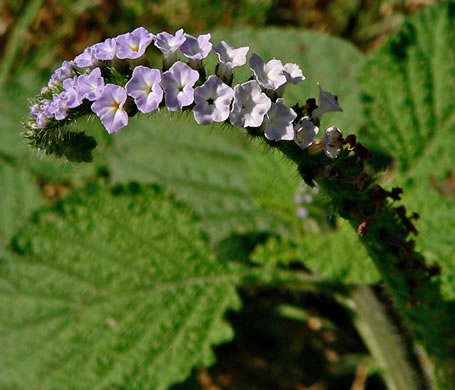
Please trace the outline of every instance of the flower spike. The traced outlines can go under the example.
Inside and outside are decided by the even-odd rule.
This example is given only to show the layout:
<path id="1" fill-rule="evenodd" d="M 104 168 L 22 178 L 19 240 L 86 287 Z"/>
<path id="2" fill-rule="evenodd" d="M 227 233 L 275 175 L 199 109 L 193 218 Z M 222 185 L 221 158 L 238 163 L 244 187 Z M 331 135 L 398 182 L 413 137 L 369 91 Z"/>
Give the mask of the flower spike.
<path id="1" fill-rule="evenodd" d="M 55 71 L 47 85 L 32 102 L 29 117 L 25 122 L 26 136 L 34 146 L 48 145 L 40 141 L 44 132 L 59 130 L 72 120 L 92 112 L 98 116 L 109 134 L 116 132 L 128 124 L 129 117 L 140 113 L 150 113 L 165 107 L 172 112 L 182 110 L 191 111 L 195 121 L 201 125 L 220 122 L 247 129 L 252 134 L 259 135 L 272 142 L 294 141 L 300 150 L 309 148 L 308 156 L 324 151 L 331 158 L 337 158 L 343 146 L 341 132 L 335 127 L 328 128 L 323 140 L 316 140 L 320 115 L 326 112 L 342 111 L 335 96 L 320 87 L 319 108 L 313 99 L 308 99 L 305 105 L 288 107 L 282 96 L 286 85 L 298 83 L 306 79 L 298 64 L 290 63 L 283 64 L 279 59 L 272 59 L 266 62 L 254 52 L 249 59 L 248 64 L 255 78 L 233 86 L 233 69 L 246 65 L 249 46 L 234 48 L 223 40 L 212 48 L 218 62 L 214 74 L 209 74 L 202 61 L 212 51 L 211 34 L 204 34 L 197 37 L 184 33 L 183 29 L 177 30 L 174 35 L 164 31 L 154 35 L 141 26 L 132 31 L 90 46 L 72 60 L 66 61 Z M 145 52 L 152 42 L 163 56 L 163 71 L 149 67 Z M 177 59 L 182 56 L 186 57 L 185 62 Z"/>

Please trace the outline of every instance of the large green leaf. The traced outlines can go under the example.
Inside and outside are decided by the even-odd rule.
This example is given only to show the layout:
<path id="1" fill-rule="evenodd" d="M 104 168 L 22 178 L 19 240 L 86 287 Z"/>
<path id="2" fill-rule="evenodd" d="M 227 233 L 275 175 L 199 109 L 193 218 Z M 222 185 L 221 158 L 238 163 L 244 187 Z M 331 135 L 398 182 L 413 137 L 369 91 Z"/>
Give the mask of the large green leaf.
<path id="1" fill-rule="evenodd" d="M 24 169 L 16 168 L 0 159 L 0 252 L 0 256 L 4 254 L 5 249 L 18 228 L 23 222 L 23 220 L 31 211 L 40 206 L 41 202 L 41 197 L 37 187 L 33 181 L 33 177 Z"/>
<path id="2" fill-rule="evenodd" d="M 209 250 L 207 241 L 200 234 L 199 226 L 186 208 L 172 200 L 167 194 L 155 189 L 132 186 L 112 191 L 93 185 L 80 191 L 51 210 L 38 213 L 34 221 L 24 226 L 14 241 L 15 254 L 0 262 L 0 388 L 5 389 L 117 389 L 165 389 L 172 383 L 183 379 L 195 364 L 209 364 L 214 361 L 210 345 L 231 338 L 231 330 L 222 319 L 227 308 L 236 308 L 240 304 L 234 287 L 242 275 L 250 273 L 240 266 L 218 262 Z"/>
<path id="3" fill-rule="evenodd" d="M 227 236 L 232 232 L 264 231 L 270 229 L 272 221 L 252 203 L 247 190 L 245 170 L 247 165 L 249 151 L 246 136 L 238 129 L 226 131 L 196 125 L 192 120 L 170 118 L 164 113 L 158 113 L 152 118 L 139 118 L 132 123 L 131 127 L 115 135 L 116 149 L 111 161 L 112 179 L 116 182 L 126 182 L 130 180 L 145 182 L 158 182 L 173 190 L 177 198 L 191 205 L 201 218 L 205 229 L 213 239 Z"/>
<path id="4" fill-rule="evenodd" d="M 114 136 L 115 150 L 110 165 L 114 182 L 125 182 L 131 180 L 162 183 L 173 190 L 177 198 L 186 201 L 201 217 L 205 229 L 215 241 L 232 233 L 242 233 L 258 231 L 271 231 L 290 236 L 289 222 L 274 218 L 273 213 L 254 202 L 249 191 L 248 165 L 252 151 L 259 147 L 257 143 L 249 143 L 243 130 L 238 128 L 225 130 L 219 125 L 207 127 L 196 125 L 191 114 L 170 118 L 161 111 L 150 118 L 140 118 L 131 122 L 128 129 L 123 130 Z M 286 93 L 290 105 L 298 101 L 303 104 L 307 98 L 318 95 L 316 81 L 323 82 L 324 87 L 340 95 L 341 103 L 346 109 L 347 116 L 336 116 L 337 123 L 348 130 L 355 130 L 361 123 L 359 96 L 355 80 L 357 70 L 363 59 L 362 55 L 350 45 L 338 39 L 321 34 L 305 31 L 271 29 L 266 31 L 246 30 L 235 32 L 214 32 L 212 41 L 216 43 L 223 39 L 235 46 L 246 45 L 266 59 L 273 57 L 300 64 L 308 78 L 299 86 L 288 85 Z M 236 70 L 235 80 L 239 82 L 250 77 L 252 71 L 246 66 Z M 213 72 L 215 62 L 213 54 L 206 66 Z M 327 114 L 326 123 L 334 118 Z M 274 187 L 266 189 L 272 193 L 275 191 Z M 288 167 L 293 173 L 296 168 Z"/>
<path id="5" fill-rule="evenodd" d="M 420 14 L 406 22 L 398 33 L 366 64 L 362 77 L 362 83 L 366 96 L 365 101 L 370 122 L 360 136 L 372 149 L 379 148 L 396 158 L 398 168 L 393 183 L 405 187 L 404 202 L 409 211 L 417 211 L 422 216 L 416 225 L 420 233 L 416 238 L 418 248 L 430 262 L 438 261 L 442 267 L 443 291 L 447 298 L 455 299 L 455 253 L 453 249 L 453 234 L 455 227 L 455 201 L 452 180 L 455 173 L 452 153 L 455 147 L 455 119 L 453 108 L 455 97 L 455 2 L 447 1 Z"/>

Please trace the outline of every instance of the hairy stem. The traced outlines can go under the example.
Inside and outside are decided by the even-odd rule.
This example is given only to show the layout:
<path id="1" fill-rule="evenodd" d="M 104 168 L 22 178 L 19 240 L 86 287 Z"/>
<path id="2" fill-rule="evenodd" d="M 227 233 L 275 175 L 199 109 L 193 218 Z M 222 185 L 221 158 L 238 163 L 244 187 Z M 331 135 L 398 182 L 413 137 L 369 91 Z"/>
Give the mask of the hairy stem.
<path id="1" fill-rule="evenodd" d="M 396 330 L 390 322 L 384 310 L 382 305 L 375 296 L 373 291 L 368 286 L 355 286 L 350 289 L 350 294 L 341 300 L 354 310 L 354 322 L 362 338 L 373 356 L 383 371 L 382 375 L 386 383 L 389 390 L 418 390 L 421 388 L 417 381 L 411 365 L 407 358 L 404 346 Z"/>

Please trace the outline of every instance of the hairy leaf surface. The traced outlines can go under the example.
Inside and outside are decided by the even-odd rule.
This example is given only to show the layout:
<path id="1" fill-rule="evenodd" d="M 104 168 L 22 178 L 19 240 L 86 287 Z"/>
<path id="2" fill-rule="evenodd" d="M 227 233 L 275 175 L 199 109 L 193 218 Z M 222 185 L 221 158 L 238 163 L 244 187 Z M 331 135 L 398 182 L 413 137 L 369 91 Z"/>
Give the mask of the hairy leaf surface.
<path id="1" fill-rule="evenodd" d="M 33 210 L 41 205 L 41 197 L 37 187 L 33 181 L 33 177 L 25 170 L 16 168 L 0 159 L 0 252 L 0 256 L 4 254 L 6 248 L 17 229 L 22 223 L 23 218 L 27 216 Z"/>
<path id="2" fill-rule="evenodd" d="M 198 225 L 185 207 L 178 204 L 162 191 L 136 186 L 111 191 L 99 186 L 90 186 L 50 210 L 38 213 L 34 221 L 23 228 L 15 239 L 16 254 L 0 262 L 0 387 L 8 389 L 98 389 L 117 388 L 140 389 L 166 389 L 170 384 L 183 379 L 195 364 L 209 364 L 214 361 L 210 345 L 231 338 L 231 330 L 223 321 L 224 312 L 240 305 L 234 287 L 246 270 L 241 267 L 218 262 L 210 252 L 207 241 L 201 236 Z"/>
<path id="3" fill-rule="evenodd" d="M 250 190 L 256 202 L 266 209 L 277 219 L 283 219 L 293 226 L 293 234 L 285 240 L 273 237 L 257 248 L 253 256 L 255 261 L 265 265 L 281 263 L 301 262 L 311 270 L 323 277 L 348 283 L 373 283 L 378 281 L 380 277 L 378 271 L 361 243 L 357 234 L 344 220 L 338 219 L 335 226 L 327 226 L 327 219 L 331 214 L 330 204 L 323 194 L 313 194 L 309 191 L 313 199 L 311 203 L 295 203 L 296 196 L 303 197 L 299 189 L 302 185 L 302 181 L 291 164 L 285 161 L 279 154 L 257 150 L 253 155 L 249 165 L 249 179 Z M 309 215 L 304 219 L 298 218 L 298 207 L 304 207 L 309 211 Z"/>
<path id="4" fill-rule="evenodd" d="M 453 108 L 455 97 L 455 2 L 446 1 L 429 9 L 406 22 L 398 33 L 375 55 L 367 62 L 362 75 L 362 83 L 366 96 L 367 114 L 370 122 L 361 135 L 368 145 L 374 149 L 379 147 L 397 160 L 398 171 L 392 183 L 405 186 L 404 202 L 409 212 L 416 211 L 422 216 L 416 225 L 420 233 L 416 238 L 418 247 L 430 262 L 438 261 L 442 267 L 443 291 L 448 298 L 455 299 L 455 253 L 453 249 L 453 234 L 455 227 L 455 172 L 453 154 L 455 146 L 455 116 Z"/>

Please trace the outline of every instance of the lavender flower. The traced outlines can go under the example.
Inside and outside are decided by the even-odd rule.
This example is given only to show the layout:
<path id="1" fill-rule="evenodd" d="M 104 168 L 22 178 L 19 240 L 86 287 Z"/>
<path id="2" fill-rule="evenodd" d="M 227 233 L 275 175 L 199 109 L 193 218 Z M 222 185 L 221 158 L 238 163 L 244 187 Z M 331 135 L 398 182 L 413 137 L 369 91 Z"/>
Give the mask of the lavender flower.
<path id="1" fill-rule="evenodd" d="M 309 119 L 307 116 L 302 118 L 298 121 L 294 127 L 295 132 L 295 136 L 294 140 L 297 145 L 302 149 L 307 148 L 312 145 L 315 137 L 319 131 L 319 127 L 315 126 Z"/>
<path id="2" fill-rule="evenodd" d="M 313 196 L 310 194 L 305 194 L 303 197 L 303 201 L 306 203 L 311 203 L 313 200 Z"/>
<path id="3" fill-rule="evenodd" d="M 99 60 L 112 60 L 114 59 L 116 55 L 117 49 L 116 39 L 114 38 L 109 38 L 104 41 L 105 42 L 98 43 L 93 46 L 94 54 L 95 58 Z"/>
<path id="4" fill-rule="evenodd" d="M 36 116 L 36 123 L 38 128 L 44 128 L 48 125 L 50 117 L 49 119 L 47 116 L 43 111 Z"/>
<path id="5" fill-rule="evenodd" d="M 157 109 L 163 98 L 163 91 L 159 84 L 161 80 L 161 75 L 159 70 L 150 68 L 143 66 L 138 66 L 134 69 L 132 77 L 128 82 L 125 87 L 129 96 L 133 97 L 139 111 L 143 113 L 149 113 L 156 109 Z"/>
<path id="6" fill-rule="evenodd" d="M 174 36 L 166 32 L 162 32 L 156 35 L 154 44 L 163 53 L 164 61 L 163 59 L 165 69 L 167 69 L 175 63 L 177 59 L 177 55 L 176 52 L 186 40 L 183 29 L 181 29 L 176 32 Z"/>
<path id="7" fill-rule="evenodd" d="M 63 83 L 64 91 L 66 99 L 67 105 L 70 108 L 74 108 L 80 106 L 82 103 L 82 99 L 79 98 L 79 93 L 78 76 L 72 77 L 74 78 L 64 80 Z"/>
<path id="8" fill-rule="evenodd" d="M 294 197 L 294 202 L 295 204 L 299 204 L 303 202 L 303 198 L 302 195 L 298 194 L 295 194 Z"/>
<path id="9" fill-rule="evenodd" d="M 154 35 L 149 32 L 143 27 L 137 27 L 134 31 L 120 35 L 116 38 L 117 48 L 117 57 L 121 59 L 135 59 L 140 57 L 144 54 L 146 49 L 154 39 Z"/>
<path id="10" fill-rule="evenodd" d="M 61 93 L 53 95 L 53 99 L 51 103 L 49 105 L 48 112 L 53 115 L 56 120 L 61 120 L 65 119 L 68 115 L 67 111 L 68 107 L 66 97 L 64 92 Z"/>
<path id="11" fill-rule="evenodd" d="M 30 114 L 37 116 L 35 115 L 37 115 L 41 112 L 40 109 L 40 105 L 38 104 L 33 104 L 30 108 Z"/>
<path id="12" fill-rule="evenodd" d="M 37 127 L 41 128 L 45 128 L 49 122 L 50 119 L 54 117 L 54 116 L 50 111 L 49 113 L 49 108 L 52 101 L 48 99 L 44 99 L 42 100 L 41 100 L 40 104 L 36 104 L 32 106 L 31 113 L 35 116 Z"/>
<path id="13" fill-rule="evenodd" d="M 197 38 L 189 34 L 185 34 L 185 38 L 186 38 L 185 42 L 181 45 L 180 50 L 186 57 L 192 60 L 201 60 L 205 58 L 209 53 L 212 48 L 212 44 L 210 42 L 211 35 L 209 32 L 208 34 L 200 35 Z"/>
<path id="14" fill-rule="evenodd" d="M 194 100 L 196 104 L 193 110 L 194 117 L 197 123 L 201 125 L 206 125 L 215 122 L 223 122 L 229 117 L 230 109 L 230 105 L 234 95 L 233 89 L 223 83 L 217 76 L 211 75 L 208 79 L 202 86 L 195 88 L 194 93 Z"/>
<path id="15" fill-rule="evenodd" d="M 312 118 L 320 118 L 324 113 L 338 111 L 343 113 L 343 109 L 339 106 L 337 96 L 334 95 L 324 90 L 318 82 L 320 93 L 318 104 L 320 105 L 312 113 Z"/>
<path id="16" fill-rule="evenodd" d="M 104 80 L 101 74 L 100 68 L 94 68 L 91 73 L 79 76 L 78 81 L 78 97 L 80 100 L 87 99 L 91 101 L 97 100 L 101 95 L 103 91 L 104 87 Z"/>
<path id="17" fill-rule="evenodd" d="M 50 87 L 55 86 L 60 82 L 64 80 L 73 76 L 73 71 L 74 63 L 71 61 L 63 61 L 62 65 L 54 71 L 54 72 L 49 81 L 48 86 Z"/>
<path id="18" fill-rule="evenodd" d="M 162 32 L 156 35 L 154 45 L 165 55 L 176 52 L 186 40 L 183 29 L 180 29 L 173 35 L 166 32 Z"/>
<path id="19" fill-rule="evenodd" d="M 296 112 L 285 105 L 284 99 L 277 99 L 275 103 L 272 103 L 270 109 L 266 115 L 266 122 L 265 137 L 269 140 L 273 141 L 288 140 L 294 140 L 294 129 L 292 122 L 297 116 Z"/>
<path id="20" fill-rule="evenodd" d="M 333 159 L 337 157 L 342 149 L 344 141 L 343 142 L 342 132 L 337 127 L 333 126 L 328 128 L 322 140 L 324 147 L 324 151 L 327 156 Z"/>
<path id="21" fill-rule="evenodd" d="M 103 90 L 101 95 L 91 106 L 92 111 L 98 116 L 109 134 L 114 133 L 128 124 L 128 115 L 123 108 L 124 103 L 126 102 L 127 96 L 125 89 L 119 86 L 111 84 L 107 84 Z"/>
<path id="22" fill-rule="evenodd" d="M 194 99 L 194 91 L 193 86 L 199 78 L 199 73 L 187 65 L 180 61 L 173 64 L 169 70 L 163 73 L 162 78 L 161 85 L 165 92 L 165 99 L 166 105 L 169 111 L 175 111 L 179 110 L 183 107 L 192 104 Z"/>
<path id="23" fill-rule="evenodd" d="M 263 93 L 259 84 L 255 80 L 251 80 L 242 84 L 236 85 L 234 89 L 234 100 L 230 115 L 230 121 L 234 126 L 243 127 L 257 127 L 261 126 L 265 115 L 269 110 L 271 106 L 271 100 Z"/>
<path id="24" fill-rule="evenodd" d="M 301 218 L 304 219 L 308 217 L 309 213 L 308 209 L 307 209 L 304 207 L 299 207 L 297 211 L 297 215 Z"/>
<path id="25" fill-rule="evenodd" d="M 95 66 L 98 62 L 97 58 L 95 56 L 95 51 L 93 46 L 90 46 L 85 49 L 82 53 L 75 57 L 74 62 L 77 66 L 81 68 L 85 68 L 93 66 Z"/>
<path id="26" fill-rule="evenodd" d="M 281 61 L 279 60 L 273 59 L 266 63 L 262 59 L 261 57 L 253 53 L 249 60 L 249 65 L 255 76 L 259 84 L 266 89 L 275 90 L 286 82 L 286 77 L 283 72 L 284 69 Z"/>

